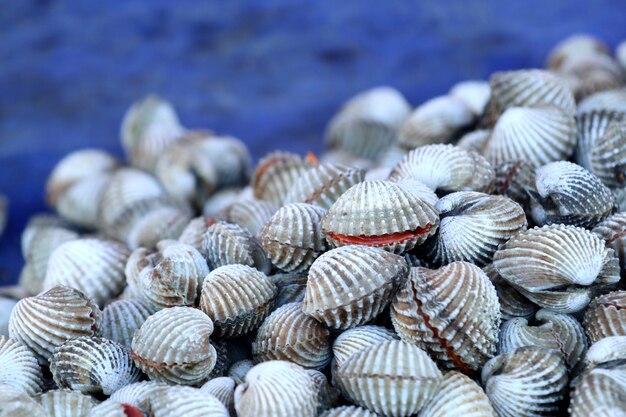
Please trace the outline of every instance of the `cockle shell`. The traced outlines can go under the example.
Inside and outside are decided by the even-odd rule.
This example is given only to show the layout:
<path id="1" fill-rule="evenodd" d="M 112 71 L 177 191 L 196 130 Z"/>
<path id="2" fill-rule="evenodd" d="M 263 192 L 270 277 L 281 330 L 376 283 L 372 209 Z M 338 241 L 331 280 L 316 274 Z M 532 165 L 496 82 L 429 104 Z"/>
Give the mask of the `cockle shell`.
<path id="1" fill-rule="evenodd" d="M 542 307 L 561 313 L 571 313 L 583 310 L 596 294 L 608 291 L 612 285 L 619 281 L 619 264 L 612 249 L 605 248 L 605 242 L 588 231 L 578 227 L 559 225 L 552 225 L 535 228 L 519 233 L 502 246 L 494 255 L 494 267 L 501 276 L 525 296 Z"/>
<path id="2" fill-rule="evenodd" d="M 28 395 L 33 396 L 41 392 L 43 388 L 43 377 L 42 372 L 36 357 L 28 348 L 17 341 L 5 336 L 0 336 L 0 386 L 5 384 L 22 391 Z"/>
<path id="3" fill-rule="evenodd" d="M 589 349 L 584 359 L 587 369 L 590 369 L 605 365 L 609 362 L 617 361 L 618 366 L 623 365 L 623 360 L 626 359 L 626 336 L 609 336 L 595 342 Z"/>
<path id="4" fill-rule="evenodd" d="M 205 255 L 210 269 L 215 269 L 225 265 L 237 264 L 241 264 L 254 267 L 265 273 L 269 273 L 272 267 L 269 259 L 260 242 L 245 229 L 238 225 L 220 221 L 210 226 L 207 230 L 203 237 L 202 244 L 202 251 Z"/>
<path id="5" fill-rule="evenodd" d="M 592 229 L 592 233 L 605 240 L 607 246 L 613 249 L 618 257 L 620 262 L 620 267 L 622 272 L 626 272 L 626 213 L 622 212 L 618 212 L 599 223 Z"/>
<path id="6" fill-rule="evenodd" d="M 424 351 L 413 345 L 400 341 L 384 341 L 359 351 L 349 358 L 351 359 L 338 368 L 335 375 L 339 386 L 346 397 L 358 405 L 388 417 L 410 416 L 418 413 L 436 392 L 443 376 L 436 365 Z"/>
<path id="7" fill-rule="evenodd" d="M 62 388 L 68 388 L 86 393 L 101 393 L 109 395 L 126 385 L 138 381 L 141 375 L 140 371 L 134 366 L 129 349 L 118 343 L 104 338 L 86 336 L 67 341 L 56 349 L 50 361 L 50 369 L 57 384 Z"/>
<path id="8" fill-rule="evenodd" d="M 213 225 L 215 221 L 212 217 L 200 216 L 191 220 L 183 230 L 178 238 L 179 242 L 192 246 L 201 253 L 203 249 L 202 244 L 203 237 L 209 227 Z"/>
<path id="9" fill-rule="evenodd" d="M 325 375 L 321 371 L 310 369 L 308 369 L 307 372 L 312 380 L 313 380 L 318 393 L 317 397 L 318 409 L 318 414 L 338 403 L 340 395 L 339 389 L 329 384 L 328 380 Z"/>
<path id="10" fill-rule="evenodd" d="M 161 310 L 148 318 L 134 335 L 132 346 L 132 357 L 136 365 L 152 379 L 170 384 L 179 384 L 192 385 L 197 384 L 205 380 L 212 370 L 216 362 L 216 350 L 209 342 L 209 338 L 213 332 L 214 327 L 211 319 L 199 310 L 188 307 L 174 307 Z"/>
<path id="11" fill-rule="evenodd" d="M 444 192 L 463 191 L 461 190 L 488 192 L 492 190 L 495 178 L 495 172 L 487 160 L 474 151 L 470 151 L 451 145 L 436 144 L 424 146 L 414 149 L 401 161 L 395 166 L 390 175 L 390 180 L 395 182 L 408 178 L 414 178 L 429 186 L 434 190 Z"/>
<path id="12" fill-rule="evenodd" d="M 228 371 L 228 377 L 232 378 L 236 383 L 238 385 L 242 384 L 245 380 L 245 377 L 247 374 L 255 365 L 253 361 L 249 359 L 243 359 L 232 364 Z"/>
<path id="13" fill-rule="evenodd" d="M 272 310 L 277 289 L 273 282 L 263 273 L 251 267 L 244 265 L 234 264 L 220 267 L 210 272 L 204 280 L 200 303 L 200 308 L 212 319 L 215 326 L 215 334 L 220 337 L 235 337 L 243 335 L 255 330 Z"/>
<path id="14" fill-rule="evenodd" d="M 20 300 L 12 312 L 9 324 L 10 337 L 21 342 L 35 353 L 40 361 L 49 359 L 52 355 L 54 349 L 70 339 L 82 336 L 90 336 L 99 335 L 101 328 L 101 312 L 93 300 L 89 298 L 79 291 L 65 286 L 57 286 L 36 296 Z"/>
<path id="15" fill-rule="evenodd" d="M 35 240 L 34 237 L 41 230 L 49 228 L 59 228 L 69 230 L 71 230 L 68 222 L 58 216 L 45 213 L 39 213 L 41 214 L 36 214 L 30 217 L 21 235 L 20 246 L 23 257 L 26 258 L 27 254 L 31 252 L 31 246 Z"/>
<path id="16" fill-rule="evenodd" d="M 598 38 L 585 34 L 574 34 L 557 43 L 549 53 L 547 63 L 548 67 L 553 70 L 558 70 L 563 63 L 569 58 L 582 55 L 609 54 L 610 50 L 608 46 Z"/>
<path id="17" fill-rule="evenodd" d="M 454 262 L 435 270 L 429 270 L 425 268 L 410 268 L 409 277 L 396 295 L 392 304 L 391 313 L 392 322 L 395 330 L 402 339 L 424 348 L 446 368 L 457 368 L 466 373 L 477 371 L 485 362 L 495 355 L 500 319 L 500 307 L 495 289 L 484 272 L 475 265 L 465 262 Z"/>
<path id="18" fill-rule="evenodd" d="M 488 81 L 476 80 L 470 80 L 468 81 L 463 81 L 456 84 L 449 90 L 449 95 L 462 101 L 472 112 L 476 116 L 482 115 L 490 97 L 490 87 Z"/>
<path id="19" fill-rule="evenodd" d="M 479 266 L 483 266 L 491 262 L 493 255 L 499 246 L 521 230 L 525 230 L 527 223 L 523 208 L 518 204 L 507 197 L 501 196 L 495 196 L 474 192 L 455 192 L 440 199 L 435 206 L 440 216 L 440 223 L 437 232 L 419 248 L 420 252 L 424 253 L 427 260 L 434 265 L 443 265 L 456 261 L 466 261 L 471 262 Z"/>
<path id="20" fill-rule="evenodd" d="M 626 336 L 626 291 L 616 291 L 596 297 L 589 305 L 585 313 L 583 324 L 586 333 L 589 339 L 592 344 L 604 338 L 612 336 Z"/>
<path id="21" fill-rule="evenodd" d="M 167 204 L 155 207 L 141 216 L 139 216 L 134 220 L 124 241 L 129 248 L 134 249 L 140 247 L 155 248 L 160 240 L 173 239 L 177 239 L 191 219 L 191 213 L 187 209 Z"/>
<path id="22" fill-rule="evenodd" d="M 523 160 L 510 161 L 504 162 L 496 167 L 496 194 L 505 195 L 522 206 L 526 211 L 530 212 L 530 197 L 528 190 L 535 191 L 535 168 Z"/>
<path id="23" fill-rule="evenodd" d="M 577 163 L 593 173 L 594 169 L 592 159 L 599 142 L 603 142 L 608 127 L 615 122 L 623 121 L 626 116 L 624 112 L 609 111 L 602 109 L 600 110 L 587 112 L 579 114 L 577 118 L 578 130 L 578 138 L 575 157 Z"/>
<path id="24" fill-rule="evenodd" d="M 235 416 L 234 399 L 234 393 L 236 385 L 235 381 L 229 377 L 217 377 L 206 382 L 200 389 L 203 392 L 213 396 L 219 400 L 226 408 L 231 416 Z"/>
<path id="25" fill-rule="evenodd" d="M 263 417 L 286 416 L 313 417 L 317 416 L 317 388 L 313 380 L 302 367 L 286 361 L 267 361 L 254 366 L 246 375 L 245 382 L 239 385 L 235 391 L 235 408 L 239 417 Z"/>
<path id="26" fill-rule="evenodd" d="M 553 416 L 558 414 L 560 403 L 566 395 L 567 375 L 567 369 L 562 356 L 553 350 L 534 347 L 522 347 L 508 353 L 500 355 L 486 363 L 482 371 L 482 383 L 491 402 L 499 417 Z"/>
<path id="27" fill-rule="evenodd" d="M 305 295 L 308 278 L 306 273 L 299 274 L 297 273 L 288 273 L 284 274 L 276 274 L 269 276 L 276 286 L 278 291 L 275 301 L 276 308 L 288 303 L 303 301 Z"/>
<path id="28" fill-rule="evenodd" d="M 452 371 L 444 375 L 438 390 L 433 397 L 422 410 L 418 417 L 496 417 L 496 414 L 487 396 L 483 390 L 478 384 L 468 377 L 458 372 Z"/>
<path id="29" fill-rule="evenodd" d="M 378 180 L 362 182 L 352 187 L 341 196 L 331 207 L 322 220 L 322 228 L 327 240 L 336 246 L 351 245 L 362 245 L 382 248 L 398 253 L 412 249 L 416 245 L 420 244 L 436 231 L 439 221 L 437 213 L 433 207 L 405 189 L 391 182 Z"/>
<path id="30" fill-rule="evenodd" d="M 46 275 L 42 287 L 47 290 L 58 285 L 63 285 L 77 289 L 93 299 L 100 305 L 121 293 L 125 285 L 124 268 L 130 251 L 123 245 L 118 242 L 96 238 L 83 238 L 69 241 L 56 248 L 50 256 Z"/>
<path id="31" fill-rule="evenodd" d="M 130 349 L 135 331 L 140 328 L 147 318 L 153 313 L 153 309 L 146 303 L 142 300 L 132 299 L 122 299 L 110 303 L 102 310 L 102 336 L 107 339 L 117 342 Z"/>
<path id="32" fill-rule="evenodd" d="M 320 415 L 320 417 L 376 417 L 380 415 L 364 408 L 352 405 L 353 406 L 343 406 L 327 410 L 326 412 Z"/>
<path id="33" fill-rule="evenodd" d="M 149 399 L 149 411 L 148 415 L 152 417 L 229 417 L 229 413 L 225 406 L 214 396 L 195 388 L 182 386 L 170 386 L 160 388 L 151 395 Z"/>
<path id="34" fill-rule="evenodd" d="M 462 136 L 456 144 L 456 146 L 469 151 L 474 151 L 481 154 L 483 148 L 485 147 L 492 133 L 491 129 L 480 129 L 469 132 Z"/>
<path id="35" fill-rule="evenodd" d="M 259 162 L 254 173 L 251 185 L 256 199 L 269 201 L 277 205 L 281 204 L 291 189 L 298 178 L 312 166 L 310 162 L 295 154 L 282 152 L 275 152 L 268 155 Z"/>
<path id="36" fill-rule="evenodd" d="M 9 321 L 11 313 L 18 301 L 10 297 L 0 296 L 0 336 L 9 336 Z M 306 279 L 303 286 L 302 295 L 304 297 L 304 290 L 306 286 Z"/>
<path id="37" fill-rule="evenodd" d="M 589 54 L 573 56 L 566 60 L 560 67 L 559 72 L 570 81 L 570 86 L 577 100 L 581 100 L 588 96 L 601 91 L 616 89 L 624 86 L 624 72 L 620 65 L 611 57 L 605 54 Z"/>
<path id="38" fill-rule="evenodd" d="M 626 112 L 626 88 L 619 88 L 621 89 L 608 90 L 595 93 L 587 97 L 579 102 L 577 111 L 580 118 L 584 113 L 598 112 L 604 110 L 610 112 Z"/>
<path id="39" fill-rule="evenodd" d="M 626 391 L 626 370 L 622 365 L 612 369 L 595 368 L 584 374 L 577 383 L 571 395 L 571 401 L 569 409 L 569 415 L 573 417 L 587 417 L 591 416 L 614 417 L 622 417 L 626 415 L 626 398 L 624 394 Z"/>
<path id="40" fill-rule="evenodd" d="M 376 166 L 376 162 L 370 159 L 367 159 L 353 155 L 345 151 L 338 149 L 332 149 L 334 150 L 329 150 L 323 153 L 319 159 L 322 164 L 338 164 L 366 170 L 372 169 Z M 387 151 L 396 145 L 392 145 L 378 158 L 384 158 Z"/>
<path id="41" fill-rule="evenodd" d="M 252 195 L 251 187 L 249 186 L 245 188 L 234 187 L 236 188 L 229 188 L 217 191 L 205 201 L 202 210 L 202 214 L 207 217 L 215 217 L 219 212 L 235 202 L 243 200 L 245 201 L 253 199 Z"/>
<path id="42" fill-rule="evenodd" d="M 413 178 L 406 178 L 395 182 L 396 185 L 412 194 L 424 202 L 434 207 L 439 199 L 437 195 L 430 187 L 418 180 Z"/>
<path id="43" fill-rule="evenodd" d="M 252 236 L 257 236 L 260 230 L 278 209 L 278 207 L 274 202 L 252 199 L 236 200 L 225 207 L 216 214 L 216 220 L 221 220 L 230 223 L 236 224 L 248 230 Z"/>
<path id="44" fill-rule="evenodd" d="M 318 258 L 310 268 L 306 292 L 301 311 L 332 328 L 344 329 L 366 323 L 376 317 L 389 303 L 393 294 L 407 274 L 407 266 L 403 258 L 378 248 L 352 245 L 337 248 L 327 252 Z"/>
<path id="45" fill-rule="evenodd" d="M 504 321 L 519 317 L 529 319 L 533 318 L 539 307 L 524 296 L 499 275 L 492 263 L 482 268 L 496 289 L 498 296 L 500 306 L 501 318 Z"/>
<path id="46" fill-rule="evenodd" d="M 624 187 L 626 180 L 626 121 L 622 120 L 613 120 L 607 127 L 604 135 L 595 142 L 590 150 L 591 172 L 597 176 L 606 186 L 614 188 Z"/>
<path id="47" fill-rule="evenodd" d="M 308 269 L 315 259 L 328 248 L 322 232 L 321 223 L 322 217 L 326 214 L 325 210 L 315 205 L 303 203 L 293 203 L 281 207 L 268 221 L 259 233 L 259 239 L 263 248 L 274 265 L 285 272 L 302 272 Z"/>
<path id="48" fill-rule="evenodd" d="M 144 414 L 140 410 L 133 406 L 129 404 L 124 404 L 111 400 L 107 400 L 102 403 L 92 408 L 89 412 L 86 417 L 144 417 Z"/>
<path id="49" fill-rule="evenodd" d="M 318 369 L 324 368 L 331 358 L 331 348 L 330 333 L 323 324 L 303 313 L 301 303 L 290 303 L 278 308 L 268 316 L 258 330 L 256 337 L 252 345 L 252 353 L 256 362 L 262 362 L 272 360 L 284 360 L 295 363 L 305 368 Z"/>
<path id="50" fill-rule="evenodd" d="M 337 369 L 347 362 L 350 357 L 362 350 L 383 341 L 399 340 L 399 337 L 391 330 L 384 327 L 372 325 L 364 325 L 349 329 L 341 333 L 335 340 L 332 345 L 333 357 L 333 365 L 332 370 L 334 375 Z"/>
<path id="51" fill-rule="evenodd" d="M 129 404 L 139 409 L 144 413 L 147 413 L 148 401 L 152 394 L 165 385 L 164 383 L 153 381 L 143 381 L 126 385 L 113 393 L 110 397 L 111 400 L 121 403 Z"/>
<path id="52" fill-rule="evenodd" d="M 348 100 L 329 123 L 326 133 L 326 142 L 330 148 L 344 151 L 355 156 L 375 160 L 396 141 L 398 129 L 410 114 L 411 108 L 401 93 L 391 87 L 377 87 L 359 94 Z"/>
<path id="53" fill-rule="evenodd" d="M 38 396 L 37 400 L 46 411 L 49 417 L 87 417 L 90 410 L 98 404 L 98 401 L 88 395 L 83 394 L 79 391 L 75 391 L 63 389 L 64 390 L 52 390 Z"/>
<path id="54" fill-rule="evenodd" d="M 36 401 L 20 390 L 8 385 L 0 385 L 0 417 L 49 417 L 48 413 Z"/>

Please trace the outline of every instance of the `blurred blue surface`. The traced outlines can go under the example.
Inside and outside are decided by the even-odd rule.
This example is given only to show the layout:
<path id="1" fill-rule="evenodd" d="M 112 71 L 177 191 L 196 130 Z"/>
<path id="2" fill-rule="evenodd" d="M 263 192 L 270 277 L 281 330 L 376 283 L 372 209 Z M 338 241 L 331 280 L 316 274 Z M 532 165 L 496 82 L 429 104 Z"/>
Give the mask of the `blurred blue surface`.
<path id="1" fill-rule="evenodd" d="M 445 1 L 428 2 L 386 1 L 208 1 L 204 0 L 150 1 L 109 0 L 104 1 L 0 0 L 0 191 L 11 198 L 9 229 L 0 241 L 0 280 L 14 283 L 23 263 L 19 249 L 19 235 L 29 215 L 44 210 L 43 189 L 46 177 L 58 159 L 70 151 L 86 147 L 100 147 L 120 155 L 119 126 L 124 110 L 135 100 L 152 91 L 173 102 L 185 126 L 208 128 L 246 140 L 255 159 L 276 148 L 297 151 L 321 151 L 324 125 L 342 102 L 356 92 L 384 83 L 400 89 L 413 105 L 446 91 L 459 80 L 488 77 L 493 71 L 543 65 L 550 47 L 571 33 L 586 32 L 597 36 L 613 47 L 626 36 L 626 3 L 621 1 L 531 0 L 521 2 Z"/>

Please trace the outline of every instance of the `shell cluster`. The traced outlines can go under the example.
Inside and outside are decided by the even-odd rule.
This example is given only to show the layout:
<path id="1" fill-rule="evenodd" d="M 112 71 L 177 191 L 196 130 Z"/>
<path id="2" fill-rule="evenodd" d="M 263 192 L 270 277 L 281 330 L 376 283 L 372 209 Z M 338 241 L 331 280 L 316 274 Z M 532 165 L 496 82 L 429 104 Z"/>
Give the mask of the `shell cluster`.
<path id="1" fill-rule="evenodd" d="M 242 141 L 210 131 L 184 128 L 172 104 L 153 95 L 137 102 L 126 113 L 120 130 L 124 162 L 102 150 L 86 149 L 67 154 L 53 169 L 46 184 L 46 202 L 56 213 L 33 215 L 22 232 L 21 251 L 25 262 L 17 286 L 0 290 L 0 416 L 59 417 L 462 417 L 623 416 L 626 403 L 626 266 L 626 43 L 613 59 L 605 44 L 586 35 L 563 40 L 549 55 L 547 69 L 526 69 L 494 73 L 489 80 L 459 82 L 446 94 L 412 106 L 399 91 L 389 87 L 372 88 L 349 99 L 329 122 L 325 136 L 327 150 L 319 157 L 275 150 L 253 165 L 248 150 Z M 0 234 L 4 226 L 5 200 L 0 196 Z"/>

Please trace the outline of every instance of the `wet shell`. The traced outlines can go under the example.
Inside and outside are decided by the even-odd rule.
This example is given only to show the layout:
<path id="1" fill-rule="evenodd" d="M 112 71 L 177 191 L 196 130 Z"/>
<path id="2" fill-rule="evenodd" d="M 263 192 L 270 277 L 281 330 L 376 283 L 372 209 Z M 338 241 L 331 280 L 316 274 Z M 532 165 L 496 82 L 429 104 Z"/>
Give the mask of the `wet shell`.
<path id="1" fill-rule="evenodd" d="M 132 345 L 132 357 L 136 365 L 152 379 L 170 384 L 195 385 L 205 380 L 212 370 L 216 362 L 216 350 L 209 342 L 209 338 L 213 332 L 214 327 L 211 319 L 197 309 L 186 307 L 172 307 L 160 311 L 149 317 L 135 334 Z"/>
<path id="2" fill-rule="evenodd" d="M 219 400 L 227 409 L 231 416 L 235 416 L 234 399 L 234 393 L 236 385 L 235 381 L 229 377 L 219 377 L 208 381 L 199 389 L 205 393 L 213 396 Z"/>
<path id="3" fill-rule="evenodd" d="M 267 274 L 271 269 L 271 264 L 259 241 L 255 238 L 245 229 L 238 225 L 220 221 L 210 226 L 207 230 L 203 237 L 202 244 L 202 251 L 205 255 L 210 269 L 215 269 L 225 265 L 240 264 L 256 268 Z"/>
<path id="4" fill-rule="evenodd" d="M 133 337 L 135 332 L 153 312 L 149 305 L 142 300 L 130 299 L 124 299 L 111 302 L 102 310 L 102 337 L 119 343 L 127 348 L 131 347 Z"/>
<path id="5" fill-rule="evenodd" d="M 408 279 L 396 295 L 392 304 L 391 315 L 394 328 L 400 337 L 404 340 L 424 348 L 446 368 L 457 368 L 466 373 L 472 373 L 477 370 L 488 360 L 495 355 L 497 338 L 500 322 L 500 308 L 496 291 L 484 272 L 475 265 L 465 262 L 455 262 L 435 270 L 430 270 L 423 268 L 411 268 Z"/>
<path id="6" fill-rule="evenodd" d="M 588 112 L 579 114 L 577 118 L 578 128 L 578 138 L 576 150 L 576 162 L 588 170 L 595 174 L 592 159 L 599 142 L 604 142 L 605 135 L 609 126 L 620 121 L 623 121 L 626 114 L 621 112 L 610 111 L 602 110 Z"/>
<path id="7" fill-rule="evenodd" d="M 302 303 L 291 303 L 278 308 L 267 317 L 259 329 L 252 345 L 252 353 L 256 362 L 262 362 L 272 360 L 285 360 L 299 365 L 305 368 L 318 369 L 324 368 L 331 358 L 330 332 L 320 322 L 302 313 Z"/>
<path id="8" fill-rule="evenodd" d="M 416 346 L 400 341 L 385 341 L 364 349 L 353 355 L 351 359 L 338 368 L 336 374 L 337 382 L 343 393 L 348 399 L 361 406 L 385 416 L 408 416 L 418 413 L 436 392 L 443 376 L 436 365 L 427 354 Z"/>
<path id="9" fill-rule="evenodd" d="M 77 391 L 65 390 L 51 390 L 37 397 L 37 400 L 46 411 L 50 417 L 87 417 L 90 410 L 99 403 L 90 396 Z"/>
<path id="10" fill-rule="evenodd" d="M 575 417 L 603 416 L 610 417 L 624 417 L 626 408 L 626 397 L 623 395 L 626 390 L 626 385 L 624 381 L 626 374 L 626 370 L 622 367 L 617 369 L 594 369 L 582 376 L 572 393 L 569 411 L 570 416 Z"/>
<path id="11" fill-rule="evenodd" d="M 253 268 L 243 265 L 226 265 L 214 270 L 205 278 L 201 293 L 200 307 L 213 321 L 215 325 L 215 334 L 220 337 L 235 337 L 243 335 L 255 330 L 272 310 L 277 289 L 273 282 L 264 274 Z"/>
<path id="12" fill-rule="evenodd" d="M 123 404 L 112 400 L 108 400 L 91 409 L 86 417 L 129 417 L 127 416 L 136 417 L 144 417 L 144 414 L 140 410 L 133 406 L 128 404 Z"/>
<path id="13" fill-rule="evenodd" d="M 430 205 L 396 184 L 390 182 L 377 180 L 379 181 L 368 181 L 355 185 L 342 195 L 328 211 L 322 220 L 322 229 L 328 241 L 336 246 L 351 245 L 361 245 L 379 247 L 398 253 L 412 249 L 416 245 L 423 243 L 426 238 L 435 233 L 439 222 L 436 210 Z"/>
<path id="14" fill-rule="evenodd" d="M 109 395 L 126 385 L 138 381 L 141 375 L 139 370 L 134 366 L 129 350 L 119 343 L 99 337 L 82 337 L 65 342 L 56 349 L 50 361 L 50 369 L 56 382 L 59 387 L 80 391 L 86 394 L 99 393 Z"/>
<path id="15" fill-rule="evenodd" d="M 253 361 L 249 359 L 245 359 L 236 362 L 232 364 L 228 371 L 228 377 L 232 378 L 236 383 L 238 385 L 242 384 L 245 380 L 247 374 L 255 365 Z"/>
<path id="16" fill-rule="evenodd" d="M 50 358 L 55 348 L 61 345 L 67 340 L 77 337 L 99 335 L 101 327 L 101 313 L 94 301 L 77 290 L 62 286 L 57 286 L 36 296 L 20 300 L 12 312 L 9 324 L 9 332 L 11 338 L 19 341 L 32 350 L 40 360 L 46 360 Z"/>
<path id="17" fill-rule="evenodd" d="M 216 219 L 239 225 L 250 232 L 250 235 L 257 236 L 261 229 L 278 209 L 277 205 L 269 201 L 251 199 L 240 201 L 235 201 L 225 207 L 216 214 Z"/>
<path id="18" fill-rule="evenodd" d="M 578 116 L 581 117 L 584 113 L 597 112 L 603 110 L 611 112 L 626 112 L 626 89 L 621 88 L 619 89 L 602 91 L 591 95 L 587 97 L 578 103 Z"/>
<path id="19" fill-rule="evenodd" d="M 468 377 L 458 372 L 451 371 L 444 376 L 438 390 L 434 396 L 420 412 L 419 417 L 496 417 L 496 414 L 487 396 L 483 390 L 478 384 Z"/>
<path id="20" fill-rule="evenodd" d="M 143 381 L 129 384 L 113 393 L 109 399 L 121 403 L 129 404 L 137 408 L 147 414 L 148 400 L 152 395 L 152 394 L 158 391 L 160 387 L 162 387 L 166 384 L 153 381 Z"/>
<path id="21" fill-rule="evenodd" d="M 463 191 L 461 190 L 488 192 L 492 190 L 495 178 L 495 172 L 487 160 L 474 151 L 470 151 L 451 145 L 443 145 L 439 144 L 423 146 L 412 151 L 401 161 L 395 166 L 390 175 L 390 181 L 397 181 L 408 178 L 414 178 L 429 186 L 434 190 L 444 192 Z"/>
<path id="22" fill-rule="evenodd" d="M 302 203 L 313 204 L 326 209 L 330 208 L 335 201 L 347 190 L 354 185 L 364 180 L 365 174 L 364 170 L 336 164 L 319 164 L 305 172 L 295 181 L 290 191 L 285 198 L 283 204 L 296 203 Z"/>
<path id="23" fill-rule="evenodd" d="M 379 416 L 379 415 L 364 408 L 356 406 L 340 406 L 342 407 L 333 408 L 328 410 L 324 413 L 319 416 L 321 417 L 375 417 Z"/>
<path id="24" fill-rule="evenodd" d="M 125 246 L 117 242 L 95 238 L 83 238 L 69 241 L 59 246 L 50 256 L 46 275 L 42 287 L 47 290 L 56 286 L 62 285 L 78 289 L 101 305 L 122 292 L 125 284 L 124 270 L 127 259 L 130 253 Z"/>
<path id="25" fill-rule="evenodd" d="M 343 332 L 335 339 L 332 348 L 334 361 L 332 370 L 334 374 L 338 368 L 348 361 L 350 357 L 364 349 L 383 341 L 388 341 L 397 340 L 400 338 L 391 330 L 380 326 L 368 325 L 354 327 Z"/>
<path id="26" fill-rule="evenodd" d="M 500 248 L 494 255 L 494 267 L 501 276 L 525 296 L 542 307 L 561 313 L 571 313 L 583 310 L 596 294 L 610 289 L 611 285 L 619 281 L 619 266 L 613 250 L 605 248 L 605 242 L 586 230 L 571 226 L 551 225 L 522 232 L 515 236 Z"/>
<path id="27" fill-rule="evenodd" d="M 486 364 L 482 372 L 482 383 L 489 398 L 499 417 L 553 416 L 558 414 L 561 402 L 566 395 L 567 375 L 567 369 L 561 355 L 555 351 L 534 347 L 523 347 L 509 353 L 500 355 L 494 358 Z"/>
<path id="28" fill-rule="evenodd" d="M 606 186 L 614 188 L 624 187 L 626 180 L 626 121 L 614 121 L 608 126 L 604 135 L 596 142 L 591 150 L 591 172 L 597 176 Z"/>
<path id="29" fill-rule="evenodd" d="M 616 291 L 608 294 L 597 297 L 590 303 L 585 313 L 583 324 L 590 343 L 594 343 L 604 338 L 612 336 L 626 336 L 626 291 Z"/>
<path id="30" fill-rule="evenodd" d="M 255 199 L 270 201 L 276 205 L 280 205 L 290 191 L 297 179 L 311 167 L 311 163 L 295 154 L 280 152 L 276 152 L 268 155 L 259 162 L 256 169 L 251 183 Z"/>
<path id="31" fill-rule="evenodd" d="M 440 214 L 440 223 L 436 234 L 427 241 L 420 249 L 425 255 L 429 262 L 434 265 L 443 265 L 456 261 L 467 261 L 482 267 L 491 262 L 493 256 L 499 245 L 505 242 L 521 230 L 525 230 L 527 225 L 525 214 L 521 206 L 507 197 L 490 195 L 473 192 L 457 192 L 448 195 L 439 200 L 435 206 Z"/>
<path id="32" fill-rule="evenodd" d="M 621 270 L 626 272 L 626 213 L 622 212 L 618 212 L 599 223 L 592 229 L 592 233 L 606 241 L 607 246 L 613 249 L 619 258 Z"/>
<path id="33" fill-rule="evenodd" d="M 425 145 L 450 142 L 462 129 L 471 125 L 474 120 L 475 115 L 465 102 L 458 98 L 449 95 L 434 98 L 420 105 L 403 124 L 398 135 L 398 145 L 406 149 L 413 149 Z"/>
<path id="34" fill-rule="evenodd" d="M 7 385 L 0 385 L 0 417 L 48 417 L 48 415 L 44 409 L 25 393 L 17 389 Z"/>
<path id="35" fill-rule="evenodd" d="M 310 268 L 306 292 L 302 307 L 304 313 L 333 328 L 344 329 L 366 323 L 376 317 L 389 303 L 393 294 L 407 274 L 407 266 L 403 258 L 378 248 L 359 246 L 346 246 L 329 251 L 318 258 Z"/>
<path id="36" fill-rule="evenodd" d="M 525 318 L 529 320 L 533 318 L 539 307 L 525 297 L 498 274 L 492 263 L 483 268 L 483 270 L 495 286 L 499 301 L 500 306 L 501 318 L 503 321 L 518 317 Z"/>
<path id="37" fill-rule="evenodd" d="M 214 224 L 215 220 L 210 217 L 201 216 L 193 219 L 185 226 L 178 239 L 180 243 L 192 246 L 201 253 L 203 249 L 202 244 L 202 239 L 208 228 Z"/>
<path id="38" fill-rule="evenodd" d="M 256 365 L 246 375 L 245 382 L 237 387 L 235 391 L 235 408 L 239 417 L 263 417 L 284 416 L 317 417 L 317 388 L 313 380 L 305 370 L 299 366 L 286 361 L 269 361 Z"/>
<path id="39" fill-rule="evenodd" d="M 449 95 L 460 100 L 473 112 L 475 116 L 479 116 L 483 114 L 485 107 L 489 101 L 490 93 L 490 87 L 488 82 L 480 80 L 469 80 L 460 82 L 454 85 L 449 92 Z"/>
<path id="40" fill-rule="evenodd" d="M 17 341 L 4 336 L 0 336 L 0 385 L 6 384 L 27 394 L 32 396 L 41 392 L 43 388 L 43 377 L 41 369 L 35 356 L 29 349 Z"/>
<path id="41" fill-rule="evenodd" d="M 307 274 L 298 274 L 291 273 L 287 274 L 276 274 L 269 277 L 274 283 L 278 290 L 276 298 L 275 305 L 277 308 L 288 303 L 299 302 L 303 301 L 305 295 L 307 282 L 308 278 Z"/>
<path id="42" fill-rule="evenodd" d="M 229 413 L 225 406 L 215 397 L 206 393 L 199 389 L 181 386 L 172 386 L 170 387 L 164 387 L 152 394 L 149 400 L 149 415 L 153 417 L 229 417 Z"/>
<path id="43" fill-rule="evenodd" d="M 526 211 L 530 211 L 530 197 L 527 190 L 535 190 L 535 169 L 529 164 L 521 160 L 504 162 L 496 167 L 496 194 L 505 195 L 522 206 Z"/>

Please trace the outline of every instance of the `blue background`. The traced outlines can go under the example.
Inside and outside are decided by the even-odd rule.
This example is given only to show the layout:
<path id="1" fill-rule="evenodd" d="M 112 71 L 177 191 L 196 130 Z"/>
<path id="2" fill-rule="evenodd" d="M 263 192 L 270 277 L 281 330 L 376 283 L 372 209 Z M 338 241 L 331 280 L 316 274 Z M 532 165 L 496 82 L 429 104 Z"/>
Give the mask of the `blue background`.
<path id="1" fill-rule="evenodd" d="M 200 0 L 174 1 L 107 1 L 0 0 L 0 192 L 8 195 L 11 201 L 9 228 L 0 242 L 0 280 L 14 282 L 23 263 L 19 250 L 19 235 L 29 215 L 44 210 L 43 189 L 46 177 L 54 165 L 66 152 L 85 147 L 100 147 L 120 155 L 119 126 L 125 110 L 135 100 L 152 91 L 173 102 L 185 126 L 207 128 L 246 140 L 255 159 L 276 147 L 299 152 L 321 150 L 324 126 L 343 101 L 357 92 L 384 83 L 400 89 L 413 105 L 446 92 L 453 84 L 464 79 L 487 78 L 493 71 L 543 65 L 549 49 L 566 36 L 583 31 L 597 36 L 613 47 L 626 36 L 626 1 L 543 0 L 511 1 L 378 1 L 204 1 Z"/>

